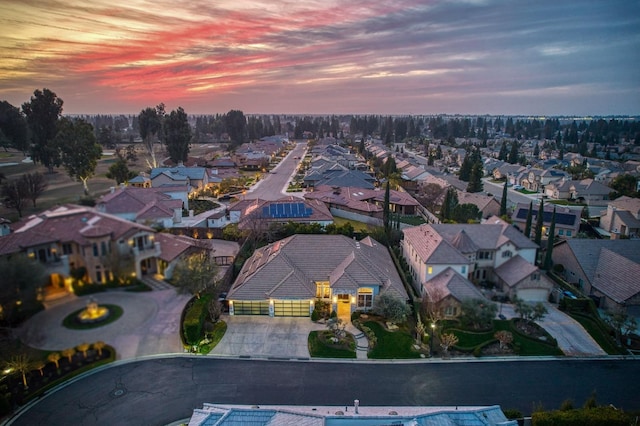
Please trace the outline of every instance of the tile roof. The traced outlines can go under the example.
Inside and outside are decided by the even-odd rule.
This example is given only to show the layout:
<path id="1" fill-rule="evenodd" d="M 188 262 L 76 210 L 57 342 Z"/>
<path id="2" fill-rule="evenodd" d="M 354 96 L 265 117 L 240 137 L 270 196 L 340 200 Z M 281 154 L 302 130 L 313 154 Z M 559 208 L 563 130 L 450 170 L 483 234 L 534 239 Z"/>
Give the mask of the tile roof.
<path id="1" fill-rule="evenodd" d="M 504 263 L 494 270 L 495 274 L 510 287 L 512 287 L 535 272 L 539 270 L 538 267 L 530 263 L 520 256 L 516 255 Z"/>
<path id="2" fill-rule="evenodd" d="M 151 170 L 150 177 L 152 179 L 161 174 L 165 174 L 175 180 L 178 180 L 186 178 L 200 180 L 204 179 L 206 172 L 206 168 L 202 167 L 191 167 L 177 166 L 175 167 L 164 167 L 154 168 Z"/>
<path id="3" fill-rule="evenodd" d="M 364 285 L 380 285 L 383 290 L 387 290 L 406 298 L 407 294 L 386 248 L 369 237 L 359 242 L 342 235 L 319 235 L 297 234 L 259 249 L 247 260 L 229 293 L 229 297 L 238 300 L 262 300 L 270 298 L 297 299 L 307 299 L 315 297 L 315 282 L 334 279 L 331 283 L 332 288 L 347 290 Z"/>
<path id="4" fill-rule="evenodd" d="M 607 248 L 601 248 L 594 279 L 591 285 L 618 303 L 623 303 L 636 296 L 640 293 L 640 263 L 631 260 Z"/>
<path id="5" fill-rule="evenodd" d="M 451 268 L 447 268 L 425 283 L 424 287 L 430 298 L 439 298 L 433 302 L 437 303 L 450 295 L 460 302 L 466 299 L 484 299 L 485 297 L 480 290 L 476 287 L 467 279 L 459 274 Z"/>
<path id="6" fill-rule="evenodd" d="M 473 242 L 481 249 L 493 250 L 498 248 L 508 242 L 510 242 L 520 249 L 531 248 L 537 248 L 536 244 L 527 238 L 519 231 L 514 227 L 510 225 L 492 224 L 434 224 L 433 227 L 435 231 L 439 233 L 450 242 L 459 231 L 464 229 Z"/>
<path id="7" fill-rule="evenodd" d="M 110 235 L 112 240 L 127 238 L 141 231 L 156 232 L 151 228 L 122 219 L 116 216 L 99 212 L 92 208 L 84 206 L 64 205 L 30 216 L 14 225 L 13 232 L 6 236 L 0 237 L 0 255 L 18 252 L 30 247 L 55 242 L 63 243 L 68 242 L 74 242 L 82 246 L 87 246 L 93 243 L 89 239 L 97 236 Z"/>
<path id="8" fill-rule="evenodd" d="M 189 253 L 198 251 L 202 249 L 198 243 L 198 241 L 192 238 L 185 236 L 180 236 L 167 233 L 155 233 L 155 239 L 160 245 L 161 253 L 158 257 L 168 263 L 176 259 L 181 256 Z"/>
<path id="9" fill-rule="evenodd" d="M 425 262 L 436 264 L 462 264 L 466 265 L 470 263 L 469 259 L 461 254 L 452 244 L 441 236 L 433 227 L 433 225 L 423 225 L 415 227 L 407 228 L 403 229 L 404 237 L 406 243 L 413 247 L 420 259 Z"/>
<path id="10" fill-rule="evenodd" d="M 563 244 L 568 244 L 580 266 L 591 283 L 595 281 L 595 275 L 598 268 L 600 253 L 602 249 L 607 249 L 620 255 L 637 264 L 640 264 L 640 240 L 636 239 L 599 240 L 597 239 L 572 239 Z"/>

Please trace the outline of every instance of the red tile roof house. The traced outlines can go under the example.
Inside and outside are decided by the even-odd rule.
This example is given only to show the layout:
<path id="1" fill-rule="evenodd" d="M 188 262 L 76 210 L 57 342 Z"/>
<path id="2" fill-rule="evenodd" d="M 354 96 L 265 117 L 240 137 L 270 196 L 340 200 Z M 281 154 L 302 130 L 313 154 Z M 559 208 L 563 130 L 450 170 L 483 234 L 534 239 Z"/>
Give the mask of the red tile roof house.
<path id="1" fill-rule="evenodd" d="M 562 274 L 564 279 L 578 288 L 584 295 L 592 297 L 599 308 L 611 310 L 620 308 L 635 316 L 640 316 L 640 260 L 640 240 L 636 239 L 605 240 L 595 239 L 575 239 L 565 241 L 555 246 L 553 252 L 553 259 L 554 265 L 560 264 L 563 268 Z"/>
<path id="2" fill-rule="evenodd" d="M 439 275 L 448 271 L 454 271 L 463 279 L 469 294 L 474 293 L 472 281 L 479 283 L 485 281 L 493 282 L 503 293 L 511 298 L 516 297 L 529 301 L 546 301 L 554 284 L 540 273 L 534 263 L 538 246 L 528 239 L 513 227 L 507 224 L 439 224 L 437 225 L 425 225 L 403 229 L 404 237 L 401 244 L 403 254 L 413 276 L 416 289 L 420 295 L 429 294 L 429 287 L 433 285 L 434 279 L 443 280 Z M 460 279 L 456 276 L 456 285 L 460 288 Z M 532 266 L 523 268 L 524 263 Z"/>
<path id="3" fill-rule="evenodd" d="M 72 205 L 64 205 L 31 216 L 13 225 L 10 233 L 0 237 L 0 257 L 8 257 L 17 253 L 24 253 L 28 256 L 39 261 L 45 266 L 48 278 L 45 288 L 45 297 L 49 294 L 59 294 L 61 290 L 72 291 L 70 275 L 73 269 L 86 268 L 85 282 L 104 283 L 115 277 L 116 269 L 122 269 L 120 276 L 134 276 L 140 280 L 146 274 L 166 274 L 178 260 L 179 256 L 207 248 L 197 241 L 168 234 L 159 234 L 149 227 L 129 221 L 113 215 L 99 212 L 89 207 Z"/>
<path id="4" fill-rule="evenodd" d="M 318 298 L 331 303 L 339 317 L 348 319 L 355 310 L 366 311 L 370 309 L 376 296 L 387 291 L 407 301 L 408 296 L 386 247 L 369 237 L 359 241 L 340 235 L 325 235 L 297 234 L 259 249 L 247 260 L 230 290 L 228 295 L 230 315 L 256 315 L 309 317 Z"/>
<path id="5" fill-rule="evenodd" d="M 149 226 L 159 226 L 165 228 L 170 228 L 181 222 L 183 207 L 188 209 L 188 198 L 185 186 L 164 186 L 153 188 L 122 187 L 112 188 L 111 192 L 100 197 L 96 204 L 96 211 L 112 214 L 122 218 Z"/>
<path id="6" fill-rule="evenodd" d="M 319 200 L 326 204 L 333 215 L 352 219 L 376 225 L 382 225 L 383 207 L 385 194 L 385 190 L 376 190 L 353 187 L 335 187 L 327 185 L 317 186 L 312 192 L 305 193 L 304 197 L 308 200 Z M 419 214 L 420 203 L 409 194 L 405 192 L 390 190 L 390 212 L 406 216 L 415 216 Z"/>
<path id="7" fill-rule="evenodd" d="M 333 217 L 324 203 L 314 200 L 305 200 L 292 196 L 273 201 L 257 199 L 251 200 L 241 200 L 229 207 L 228 212 L 228 217 L 225 224 L 220 215 L 212 215 L 208 220 L 209 227 L 214 227 L 231 223 L 238 223 L 238 229 L 250 229 L 257 230 L 256 227 L 266 230 L 272 223 L 284 224 L 291 222 L 309 224 L 317 223 L 324 227 L 333 223 Z"/>

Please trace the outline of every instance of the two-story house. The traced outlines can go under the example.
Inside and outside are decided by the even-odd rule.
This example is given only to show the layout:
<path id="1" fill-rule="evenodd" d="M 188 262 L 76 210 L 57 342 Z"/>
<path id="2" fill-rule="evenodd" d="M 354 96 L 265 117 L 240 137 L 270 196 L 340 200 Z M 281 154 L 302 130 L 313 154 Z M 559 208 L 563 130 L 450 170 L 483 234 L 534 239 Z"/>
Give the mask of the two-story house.
<path id="1" fill-rule="evenodd" d="M 600 221 L 600 228 L 610 234 L 612 238 L 627 237 L 640 237 L 640 199 L 624 196 L 609 202 L 606 210 L 601 212 Z"/>
<path id="2" fill-rule="evenodd" d="M 0 238 L 0 256 L 10 256 L 16 253 L 23 253 L 45 265 L 50 287 L 57 288 L 65 288 L 71 292 L 71 275 L 82 275 L 86 282 L 104 283 L 116 277 L 131 276 L 139 278 L 156 264 L 156 259 L 161 251 L 160 245 L 155 241 L 155 231 L 145 226 L 108 214 L 100 213 L 89 207 L 69 205 L 51 209 L 30 217 L 15 225 L 11 233 Z"/>
<path id="3" fill-rule="evenodd" d="M 403 229 L 404 237 L 402 244 L 403 255 L 413 276 L 416 289 L 420 294 L 424 295 L 434 279 L 447 270 L 454 271 L 464 279 L 468 287 L 473 286 L 472 281 L 477 283 L 486 282 L 494 283 L 504 294 L 512 298 L 516 297 L 529 301 L 546 301 L 554 285 L 542 275 L 534 265 L 538 247 L 512 226 L 505 223 L 485 223 L 483 224 L 449 224 L 425 225 Z M 530 264 L 532 268 L 522 269 L 522 263 Z M 527 274 L 513 273 L 514 270 L 524 270 Z"/>
<path id="4" fill-rule="evenodd" d="M 542 235 L 548 235 L 551 224 L 554 208 L 556 212 L 555 221 L 555 237 L 563 238 L 573 238 L 579 233 L 581 214 L 582 207 L 574 208 L 546 203 L 543 206 L 543 224 Z M 511 218 L 514 225 L 517 226 L 520 230 L 524 231 L 526 227 L 526 223 L 529 211 L 529 204 L 518 203 Z M 534 204 L 531 212 L 532 216 L 531 227 L 532 225 L 532 236 L 536 225 L 539 207 Z"/>

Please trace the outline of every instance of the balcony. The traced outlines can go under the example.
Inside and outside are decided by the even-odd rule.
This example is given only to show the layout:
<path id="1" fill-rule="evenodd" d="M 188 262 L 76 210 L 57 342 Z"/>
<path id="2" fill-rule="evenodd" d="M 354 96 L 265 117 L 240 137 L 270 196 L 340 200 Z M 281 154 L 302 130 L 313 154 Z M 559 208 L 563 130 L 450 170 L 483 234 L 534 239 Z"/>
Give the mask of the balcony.
<path id="1" fill-rule="evenodd" d="M 152 257 L 156 257 L 160 255 L 161 251 L 160 244 L 157 242 L 153 242 L 142 247 L 131 247 L 131 253 L 138 261 Z"/>

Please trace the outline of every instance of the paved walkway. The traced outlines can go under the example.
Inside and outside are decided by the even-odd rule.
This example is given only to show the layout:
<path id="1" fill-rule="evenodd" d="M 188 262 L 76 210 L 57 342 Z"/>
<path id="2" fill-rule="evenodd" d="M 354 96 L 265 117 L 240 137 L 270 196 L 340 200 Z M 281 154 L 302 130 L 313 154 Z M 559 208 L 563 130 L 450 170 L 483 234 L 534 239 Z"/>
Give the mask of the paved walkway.
<path id="1" fill-rule="evenodd" d="M 355 337 L 357 345 L 356 348 L 356 355 L 358 360 L 364 360 L 368 359 L 368 355 L 369 343 L 367 338 L 365 334 L 354 326 L 350 321 L 346 327 L 346 331 L 350 333 Z"/>

